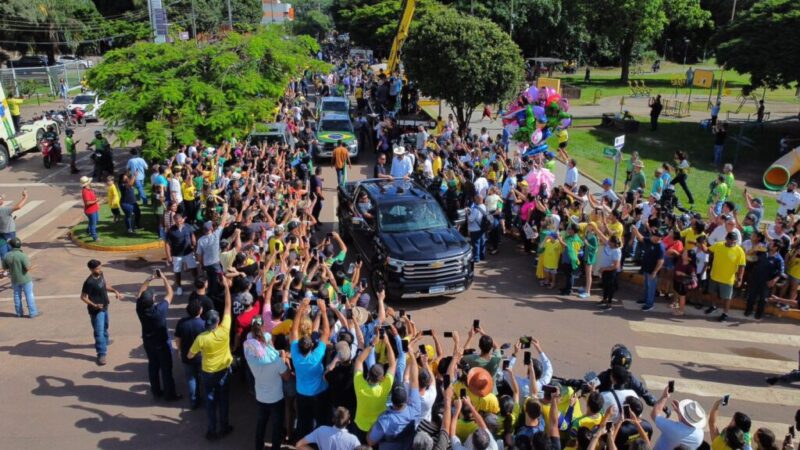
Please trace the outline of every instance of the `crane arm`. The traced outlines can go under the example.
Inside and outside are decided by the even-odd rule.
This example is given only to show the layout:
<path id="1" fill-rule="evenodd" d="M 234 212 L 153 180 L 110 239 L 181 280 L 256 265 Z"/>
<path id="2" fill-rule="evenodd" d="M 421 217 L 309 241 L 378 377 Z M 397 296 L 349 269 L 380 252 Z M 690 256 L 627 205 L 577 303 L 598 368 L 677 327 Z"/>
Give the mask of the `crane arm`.
<path id="1" fill-rule="evenodd" d="M 399 22 L 397 32 L 393 41 L 390 56 L 387 63 L 387 73 L 391 75 L 398 69 L 401 49 L 408 36 L 409 29 L 413 18 L 416 4 L 416 0 L 403 0 L 402 9 L 402 15 Z"/>

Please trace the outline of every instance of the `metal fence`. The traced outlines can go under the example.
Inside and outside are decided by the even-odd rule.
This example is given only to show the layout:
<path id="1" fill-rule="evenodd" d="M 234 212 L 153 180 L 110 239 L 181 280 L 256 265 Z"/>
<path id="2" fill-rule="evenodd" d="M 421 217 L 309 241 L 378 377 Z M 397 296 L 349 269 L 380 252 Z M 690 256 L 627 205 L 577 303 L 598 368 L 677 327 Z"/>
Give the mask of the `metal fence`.
<path id="1" fill-rule="evenodd" d="M 70 62 L 44 67 L 12 68 L 0 69 L 0 81 L 5 92 L 28 97 L 47 96 L 63 96 L 65 90 L 67 98 L 81 89 L 81 82 L 88 68 L 85 62 Z"/>

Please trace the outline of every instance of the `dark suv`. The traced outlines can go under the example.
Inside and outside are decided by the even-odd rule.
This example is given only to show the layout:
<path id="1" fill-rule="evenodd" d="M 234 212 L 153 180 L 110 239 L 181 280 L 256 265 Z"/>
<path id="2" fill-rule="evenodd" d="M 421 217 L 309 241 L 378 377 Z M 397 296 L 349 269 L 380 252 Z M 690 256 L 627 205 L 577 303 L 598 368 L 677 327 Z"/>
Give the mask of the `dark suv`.
<path id="1" fill-rule="evenodd" d="M 48 58 L 45 56 L 28 55 L 30 56 L 24 56 L 17 60 L 12 61 L 8 61 L 8 67 L 19 68 L 32 68 L 41 67 L 43 68 L 48 66 Z"/>
<path id="2" fill-rule="evenodd" d="M 448 219 L 440 205 L 432 195 L 421 186 L 412 181 L 370 179 L 346 183 L 338 188 L 338 204 L 337 213 L 340 235 L 354 244 L 371 272 L 370 278 L 373 288 L 386 287 L 387 297 L 394 300 L 401 299 L 455 294 L 468 289 L 473 279 L 473 265 L 471 248 L 469 244 Z"/>

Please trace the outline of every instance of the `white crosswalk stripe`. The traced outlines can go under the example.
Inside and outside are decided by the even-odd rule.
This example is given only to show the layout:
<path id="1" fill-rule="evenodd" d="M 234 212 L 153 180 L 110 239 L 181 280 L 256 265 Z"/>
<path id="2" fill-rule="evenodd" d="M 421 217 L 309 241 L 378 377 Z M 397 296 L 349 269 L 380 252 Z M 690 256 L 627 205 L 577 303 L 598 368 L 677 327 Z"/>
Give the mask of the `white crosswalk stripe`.
<path id="1" fill-rule="evenodd" d="M 55 220 L 62 214 L 80 202 L 77 200 L 70 200 L 62 203 L 34 222 L 17 232 L 17 236 L 24 242 L 36 233 L 47 226 L 53 221 Z"/>
<path id="2" fill-rule="evenodd" d="M 688 338 L 745 344 L 749 347 L 758 344 L 770 347 L 783 346 L 795 349 L 800 346 L 800 336 L 775 333 L 750 331 L 726 328 L 679 325 L 657 320 L 637 321 L 628 322 L 632 331 L 659 336 L 660 347 L 640 345 L 632 347 L 636 358 L 668 362 L 697 372 L 700 377 L 727 370 L 738 371 L 750 371 L 760 374 L 782 374 L 797 368 L 797 361 L 780 359 L 777 355 L 764 358 L 745 356 L 733 353 L 689 350 L 679 345 L 680 339 L 673 344 L 677 348 L 667 348 L 672 341 L 669 337 Z M 685 396 L 699 400 L 709 412 L 713 401 L 730 394 L 732 408 L 736 408 L 736 402 L 749 402 L 779 407 L 797 407 L 800 403 L 800 390 L 778 386 L 766 386 L 761 375 L 752 380 L 752 384 L 721 383 L 685 375 L 673 377 L 641 373 L 641 378 L 653 394 L 658 396 L 671 380 L 675 380 L 675 390 L 681 398 Z M 754 420 L 752 430 L 762 427 L 770 429 L 781 437 L 790 424 Z M 718 423 L 721 427 L 729 423 L 730 418 L 720 417 Z M 737 409 L 731 409 L 728 414 Z"/>
<path id="3" fill-rule="evenodd" d="M 45 202 L 42 200 L 33 200 L 27 202 L 24 206 L 17 211 L 12 214 L 16 221 L 28 214 L 40 205 Z"/>

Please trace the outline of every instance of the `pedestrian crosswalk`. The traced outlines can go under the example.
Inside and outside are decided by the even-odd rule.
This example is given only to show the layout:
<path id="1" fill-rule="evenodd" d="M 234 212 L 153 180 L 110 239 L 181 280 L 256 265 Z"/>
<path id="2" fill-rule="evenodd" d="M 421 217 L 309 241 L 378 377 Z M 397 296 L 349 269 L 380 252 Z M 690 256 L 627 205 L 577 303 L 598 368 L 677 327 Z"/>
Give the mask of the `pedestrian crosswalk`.
<path id="1" fill-rule="evenodd" d="M 58 218 L 64 213 L 79 203 L 78 199 L 63 202 L 33 222 L 21 229 L 18 229 L 17 236 L 24 242 L 36 233 L 46 227 L 52 222 Z"/>
<path id="2" fill-rule="evenodd" d="M 639 372 L 640 377 L 646 384 L 648 388 L 657 398 L 671 380 L 675 380 L 675 391 L 680 398 L 691 398 L 699 400 L 708 413 L 714 401 L 728 394 L 739 405 L 734 409 L 720 411 L 729 415 L 736 411 L 748 412 L 748 408 L 739 402 L 747 402 L 758 404 L 761 411 L 768 411 L 768 417 L 761 417 L 756 413 L 751 413 L 753 420 L 753 430 L 763 426 L 782 436 L 794 415 L 794 409 L 800 405 L 800 390 L 784 386 L 768 386 L 764 381 L 764 376 L 785 373 L 798 368 L 797 360 L 781 359 L 781 353 L 788 349 L 794 353 L 800 346 L 800 336 L 766 331 L 762 332 L 720 327 L 677 324 L 673 322 L 659 319 L 649 319 L 645 321 L 628 321 L 631 330 L 642 335 L 643 341 L 659 338 L 655 346 L 639 345 L 633 346 L 634 356 L 639 361 L 654 361 L 663 366 L 671 366 L 678 369 L 679 375 L 670 377 Z M 702 350 L 691 350 L 681 345 L 685 338 L 695 339 L 699 343 L 708 342 L 707 350 L 724 349 L 718 352 Z M 757 346 L 774 350 L 762 353 L 768 357 L 741 356 L 741 350 L 750 349 Z M 752 374 L 733 382 L 720 382 L 726 371 Z M 779 422 L 758 421 L 759 418 L 778 419 Z M 720 418 L 719 424 L 727 424 L 730 418 Z M 653 364 L 642 363 L 652 370 Z"/>

